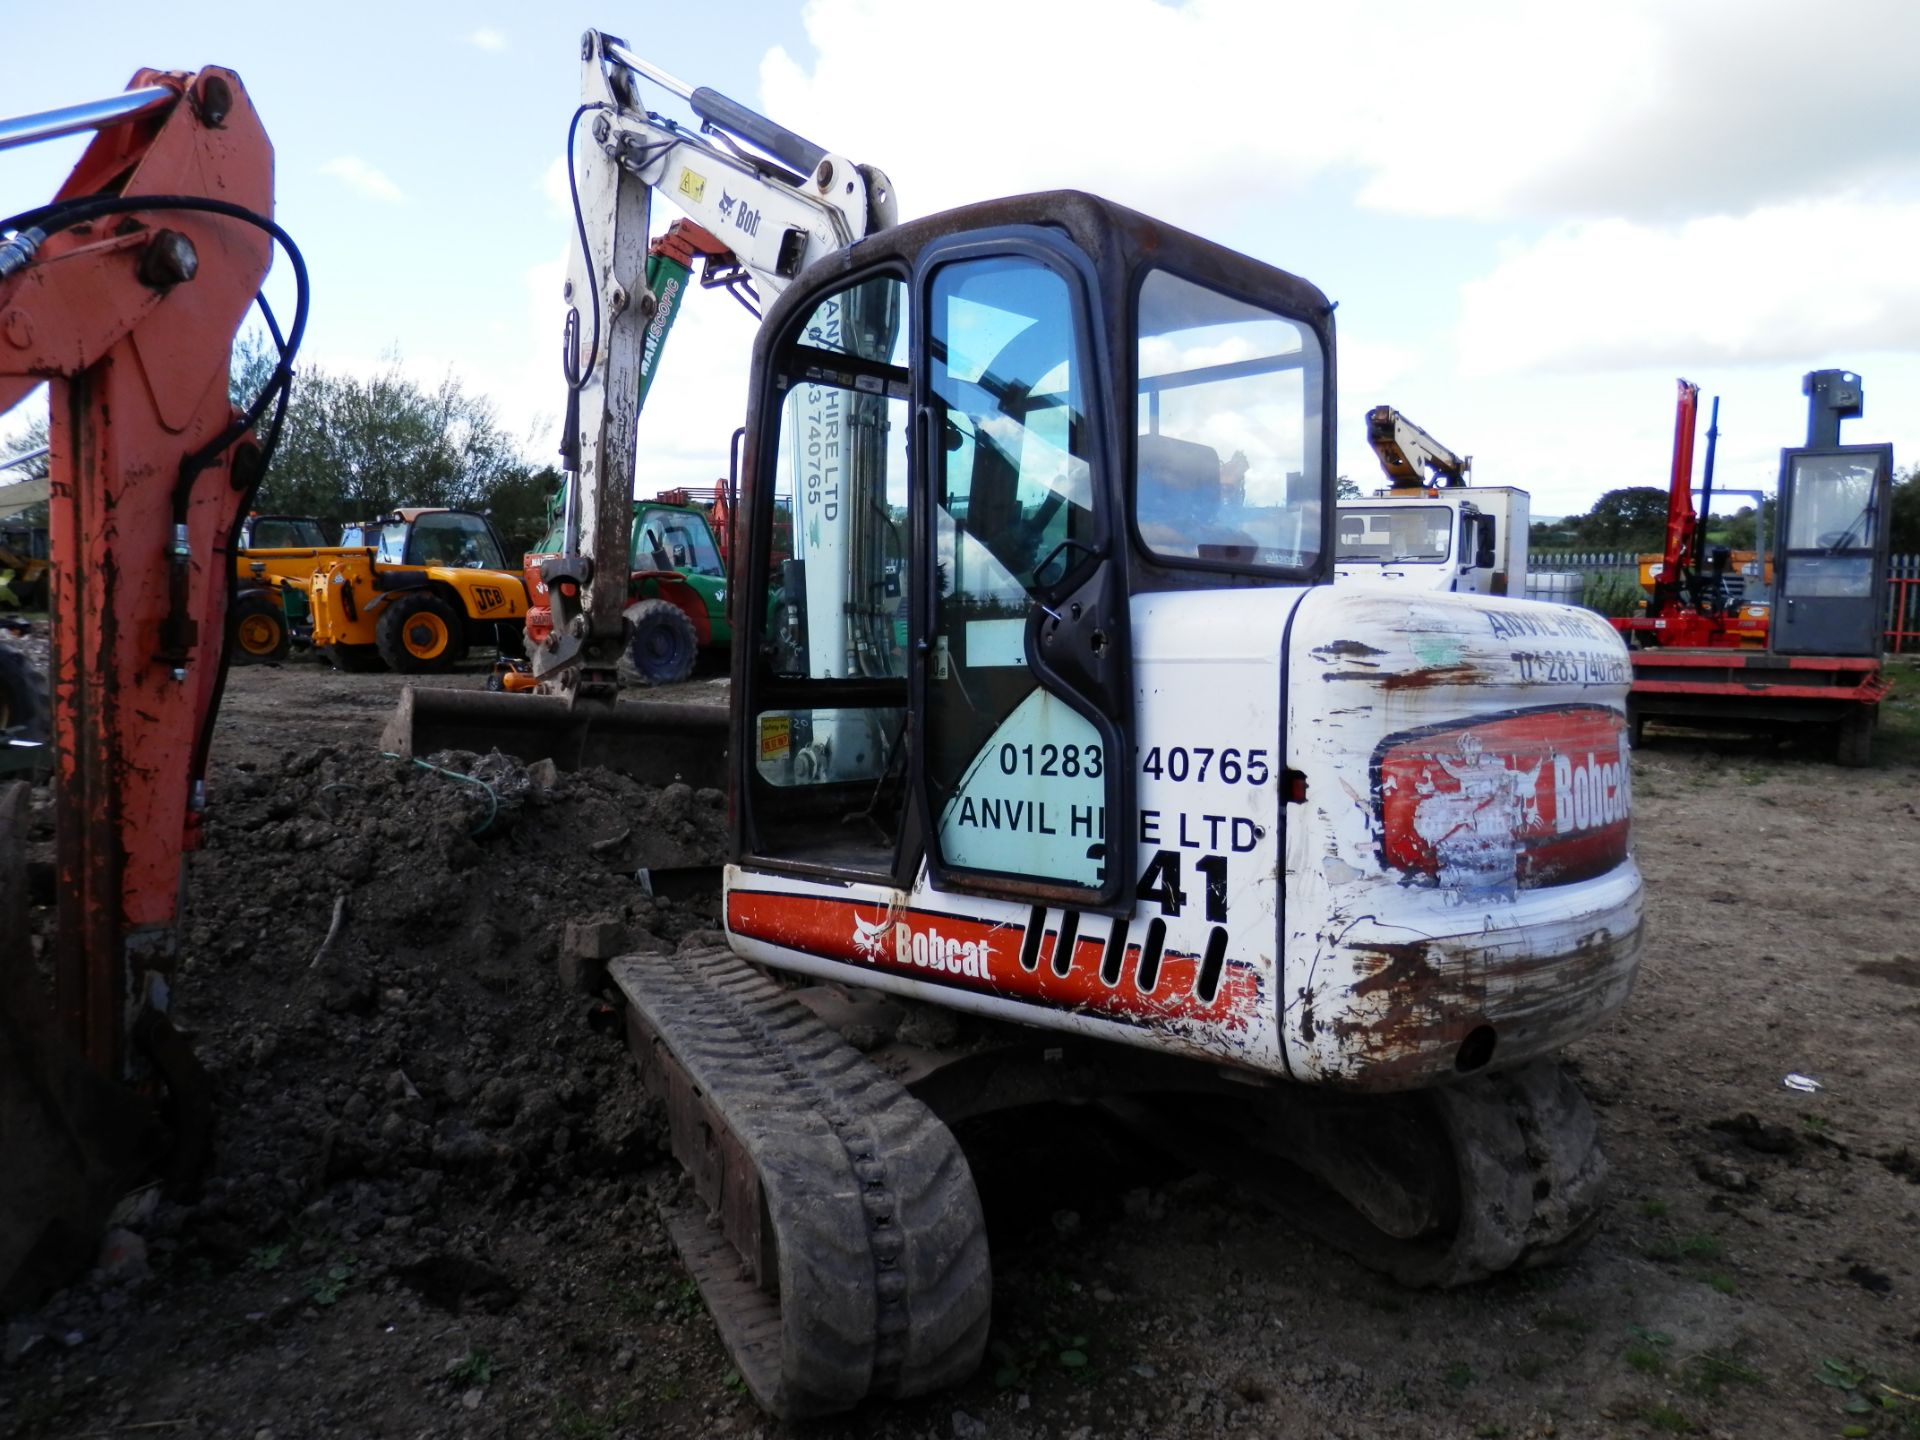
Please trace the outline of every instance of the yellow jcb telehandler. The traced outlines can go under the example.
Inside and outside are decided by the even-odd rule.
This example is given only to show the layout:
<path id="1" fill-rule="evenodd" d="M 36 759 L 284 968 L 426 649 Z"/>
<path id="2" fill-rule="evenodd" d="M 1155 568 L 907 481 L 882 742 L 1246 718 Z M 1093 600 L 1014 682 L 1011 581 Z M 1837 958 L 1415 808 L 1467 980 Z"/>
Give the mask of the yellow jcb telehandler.
<path id="1" fill-rule="evenodd" d="M 506 653 L 519 653 L 528 598 L 521 577 L 507 568 L 500 540 L 484 516 L 460 510 L 420 507 L 400 509 L 371 522 L 346 526 L 340 552 L 324 556 L 308 584 L 315 647 L 340 671 L 368 671 L 386 668 L 405 673 L 441 672 L 465 656 L 471 642 L 492 643 Z"/>

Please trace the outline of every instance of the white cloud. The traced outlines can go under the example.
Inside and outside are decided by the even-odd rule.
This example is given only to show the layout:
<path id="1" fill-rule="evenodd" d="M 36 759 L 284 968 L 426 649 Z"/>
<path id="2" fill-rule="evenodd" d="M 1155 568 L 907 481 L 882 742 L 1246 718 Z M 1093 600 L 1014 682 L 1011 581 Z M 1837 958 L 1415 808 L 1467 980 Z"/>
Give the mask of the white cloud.
<path id="1" fill-rule="evenodd" d="M 1809 200 L 1660 227 L 1615 219 L 1568 225 L 1505 257 L 1491 273 L 1462 287 L 1461 355 L 1473 374 L 1794 362 L 1821 351 L 1920 350 L 1920 268 L 1913 261 L 1911 236 L 1920 232 L 1920 205 L 1847 198 Z"/>
<path id="2" fill-rule="evenodd" d="M 320 165 L 320 173 L 339 179 L 365 198 L 391 203 L 402 203 L 406 198 L 398 186 L 376 167 L 355 156 L 339 156 Z"/>
<path id="3" fill-rule="evenodd" d="M 1337 381 L 1342 397 L 1342 413 L 1352 413 L 1357 403 L 1359 413 L 1383 401 L 1380 397 L 1399 382 L 1416 373 L 1421 365 L 1421 354 L 1415 348 L 1402 344 L 1353 338 L 1343 335 L 1337 341 Z"/>
<path id="4" fill-rule="evenodd" d="M 568 169 L 568 158 L 564 156 L 555 156 L 544 172 L 537 187 L 547 201 L 547 212 L 550 217 L 569 220 L 573 218 Z"/>
<path id="5" fill-rule="evenodd" d="M 484 51 L 498 53 L 506 51 L 508 47 L 506 36 L 496 29 L 484 27 L 471 33 L 467 38 L 471 45 Z"/>
<path id="6" fill-rule="evenodd" d="M 971 200 L 1057 185 L 1089 187 L 1198 228 L 1320 176 L 1353 182 L 1365 206 L 1400 213 L 1470 217 L 1670 216 L 1744 209 L 1811 189 L 1920 181 L 1920 90 L 1908 75 L 1920 45 L 1920 7 L 1903 0 L 1858 0 L 1826 39 L 1799 0 L 1633 0 L 1588 8 L 1499 0 L 1441 6 L 1410 0 L 1330 7 L 1301 0 L 1195 0 L 1180 9 L 1148 0 L 972 0 L 963 26 L 938 7 L 902 7 L 884 0 L 811 0 L 804 21 L 818 57 L 805 63 L 777 47 L 761 62 L 762 95 L 771 114 L 806 136 L 889 170 L 911 215 Z"/>

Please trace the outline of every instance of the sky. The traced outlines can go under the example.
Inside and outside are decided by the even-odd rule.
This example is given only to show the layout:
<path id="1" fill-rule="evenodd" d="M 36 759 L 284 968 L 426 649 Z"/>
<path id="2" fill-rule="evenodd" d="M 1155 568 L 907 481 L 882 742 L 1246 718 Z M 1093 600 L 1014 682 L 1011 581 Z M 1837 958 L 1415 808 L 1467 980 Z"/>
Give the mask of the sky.
<path id="1" fill-rule="evenodd" d="M 719 89 L 827 147 L 889 173 L 904 217 L 1056 185 L 1094 191 L 1308 278 L 1337 302 L 1339 470 L 1371 488 L 1380 472 L 1365 441 L 1364 412 L 1389 403 L 1473 461 L 1477 481 L 1529 489 L 1535 514 L 1582 513 L 1607 489 L 1667 483 L 1676 376 L 1722 398 L 1716 487 L 1773 490 L 1780 451 L 1805 437 L 1804 373 L 1842 367 L 1865 377 L 1866 410 L 1844 439 L 1893 442 L 1897 466 L 1920 460 L 1920 198 L 1920 4 L 1866 0 L 1828 10 L 1780 0 L 1600 0 L 1578 7 L 1509 0 L 1308 0 L 981 0 L 939 5 L 900 0 L 756 1 L 719 10 L 347 0 L 294 9 L 184 0 L 167 7 L 94 0 L 81 12 L 0 0 L 0 115 L 17 115 L 116 93 L 136 68 L 232 67 L 243 79 L 276 147 L 278 217 L 304 251 L 315 285 L 306 364 L 361 372 L 395 362 L 429 385 L 449 374 L 489 398 L 538 463 L 557 445 L 561 287 L 570 232 L 564 194 L 565 129 L 579 94 L 578 35 L 596 25 L 682 80 Z M 682 313 L 640 426 L 640 490 L 714 481 L 743 412 L 752 321 L 725 296 L 697 293 Z M 84 143 L 70 140 L 0 153 L 0 212 L 15 213 L 50 197 Z M 267 292 L 284 314 L 292 291 L 278 265 Z M 643 88 L 649 106 L 689 119 L 670 94 Z"/>

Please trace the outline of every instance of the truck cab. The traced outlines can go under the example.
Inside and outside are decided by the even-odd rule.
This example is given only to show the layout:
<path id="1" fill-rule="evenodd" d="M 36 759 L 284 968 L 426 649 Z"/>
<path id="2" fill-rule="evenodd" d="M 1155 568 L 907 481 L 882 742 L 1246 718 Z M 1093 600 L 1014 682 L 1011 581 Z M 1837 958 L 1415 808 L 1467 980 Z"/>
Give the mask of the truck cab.
<path id="1" fill-rule="evenodd" d="M 1382 583 L 1427 592 L 1525 596 L 1529 499 L 1527 492 L 1512 487 L 1475 487 L 1381 490 L 1368 498 L 1338 503 L 1336 574 L 1341 581 Z"/>

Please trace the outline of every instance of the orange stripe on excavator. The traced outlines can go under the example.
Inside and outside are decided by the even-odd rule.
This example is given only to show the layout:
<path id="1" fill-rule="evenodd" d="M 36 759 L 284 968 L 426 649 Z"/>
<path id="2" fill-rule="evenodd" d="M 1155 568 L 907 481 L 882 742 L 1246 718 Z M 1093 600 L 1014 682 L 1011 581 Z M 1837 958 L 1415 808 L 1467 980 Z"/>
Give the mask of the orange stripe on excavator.
<path id="1" fill-rule="evenodd" d="M 1052 962 L 1059 933 L 1049 928 L 1041 937 L 1032 971 L 1021 964 L 1026 928 L 925 909 L 894 910 L 879 904 L 826 897 L 736 889 L 727 896 L 727 924 L 731 933 L 834 961 L 1051 1008 L 1090 1012 L 1121 1023 L 1138 1024 L 1178 1020 L 1244 1032 L 1258 1011 L 1262 978 L 1248 961 L 1225 960 L 1216 994 L 1209 1002 L 1196 994 L 1203 959 L 1198 955 L 1169 949 L 1163 953 L 1151 991 L 1139 987 L 1141 944 L 1129 942 L 1116 984 L 1108 985 L 1100 975 L 1107 939 L 1076 939 L 1067 975 L 1056 974 Z"/>

